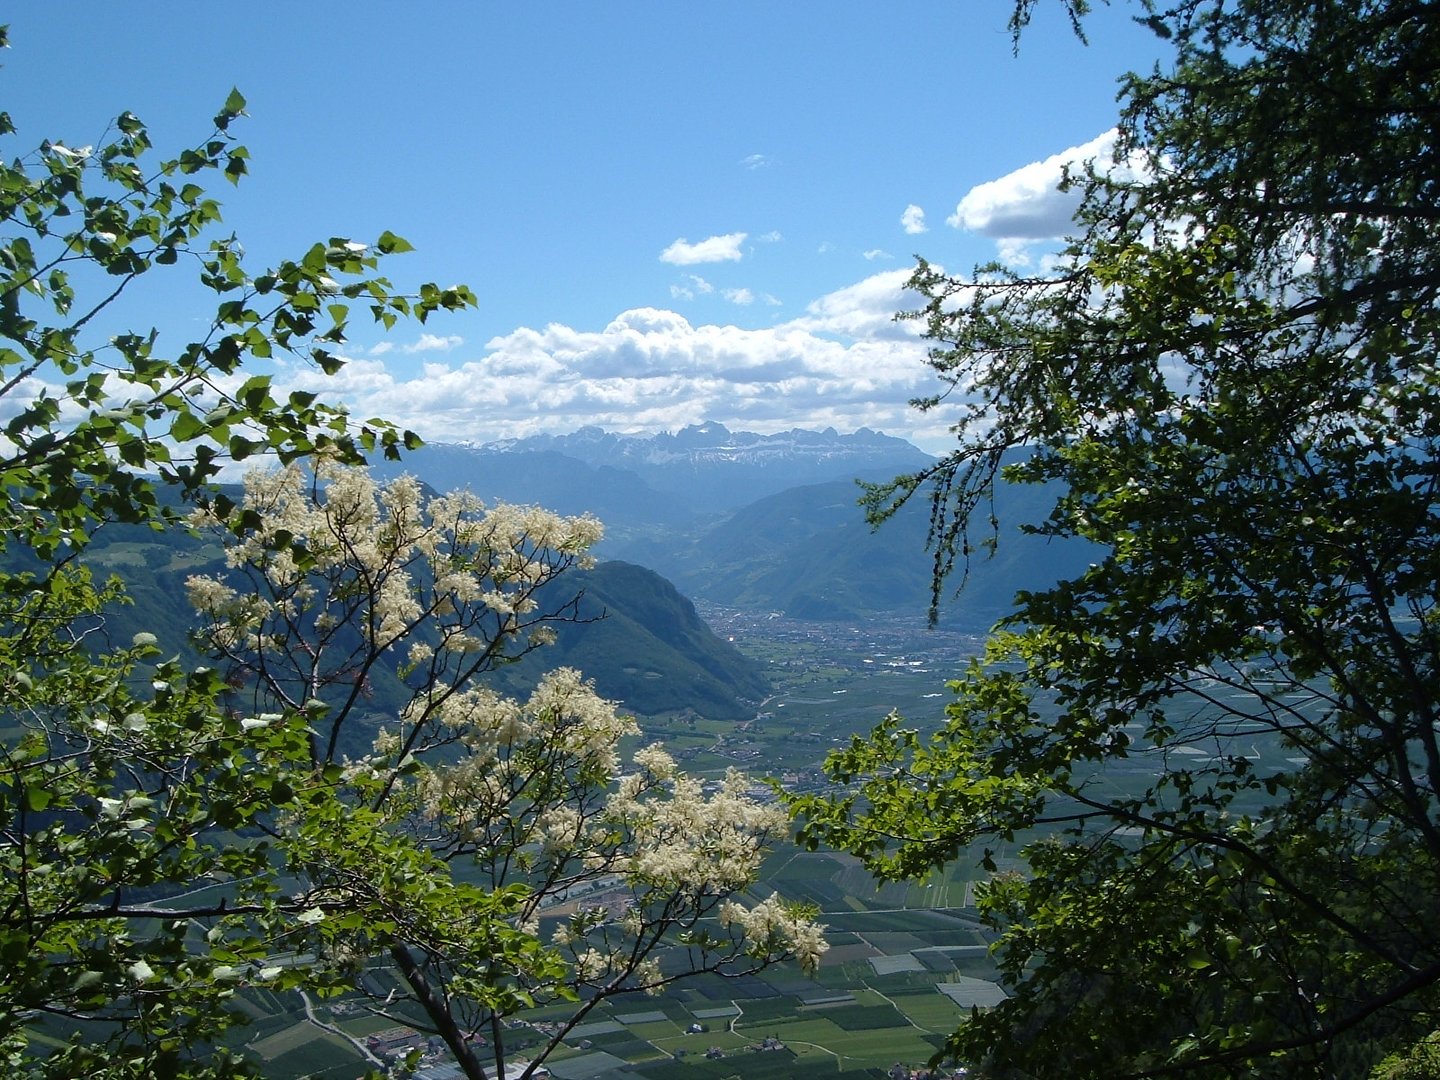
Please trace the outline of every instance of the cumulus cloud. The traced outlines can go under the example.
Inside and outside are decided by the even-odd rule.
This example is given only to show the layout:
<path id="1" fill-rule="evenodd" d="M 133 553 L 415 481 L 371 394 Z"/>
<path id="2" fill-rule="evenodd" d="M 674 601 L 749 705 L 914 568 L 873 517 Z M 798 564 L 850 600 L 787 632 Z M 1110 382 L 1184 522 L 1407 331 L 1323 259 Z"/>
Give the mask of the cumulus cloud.
<path id="1" fill-rule="evenodd" d="M 917 338 L 918 328 L 914 322 L 899 323 L 894 319 L 897 312 L 918 307 L 922 299 L 905 288 L 912 271 L 908 268 L 880 272 L 851 285 L 825 295 L 807 305 L 806 314 L 789 325 L 820 335 L 841 337 L 858 341 L 887 341 L 910 344 Z"/>
<path id="2" fill-rule="evenodd" d="M 753 170 L 765 167 L 771 163 L 771 159 L 766 155 L 755 153 L 747 156 L 741 160 L 739 164 L 746 169 Z"/>
<path id="3" fill-rule="evenodd" d="M 1036 264 L 1034 252 L 1041 242 L 1033 239 L 1014 237 L 1003 237 L 996 240 L 996 250 L 999 263 L 1016 269 L 1030 267 Z M 1039 261 L 1043 265 L 1053 265 L 1057 258 L 1055 252 L 1049 251 L 1043 254 Z"/>
<path id="4" fill-rule="evenodd" d="M 876 428 L 911 438 L 924 448 L 939 451 L 952 441 L 944 414 L 917 414 L 908 401 L 935 388 L 916 321 L 895 322 L 895 312 L 916 309 L 922 300 L 906 290 L 909 268 L 885 270 L 811 301 L 800 315 L 757 330 L 719 323 L 693 323 L 678 312 L 652 307 L 625 310 L 599 329 L 559 324 L 516 328 L 479 346 L 428 333 L 410 345 L 380 345 L 349 361 L 334 379 L 303 365 L 281 366 L 276 390 L 309 389 L 348 405 L 356 415 L 385 416 L 433 441 L 499 439 L 596 425 L 623 431 L 671 430 L 707 419 L 762 432 L 795 427 Z M 990 237 L 1016 258 L 1026 258 L 1026 245 L 1065 233 L 1075 201 L 1054 190 L 1065 162 L 1110 161 L 1114 135 L 1108 135 L 971 190 L 948 222 Z M 660 255 L 663 261 L 679 267 L 740 260 L 749 234 L 737 232 L 692 243 L 680 238 Z M 745 309 L 780 303 L 772 295 L 747 288 L 719 288 L 698 274 L 681 272 L 670 290 L 677 300 L 713 294 Z M 924 210 L 912 203 L 900 217 L 902 228 L 925 226 Z M 878 248 L 865 253 L 872 260 L 890 257 Z M 779 241 L 779 233 L 767 233 L 756 242 Z M 818 246 L 821 253 L 838 250 L 828 241 Z M 1142 176 L 1129 162 L 1116 166 Z"/>
<path id="5" fill-rule="evenodd" d="M 1117 178 L 1134 179 L 1141 175 L 1138 161 L 1112 163 L 1117 132 L 1113 128 L 1090 141 L 1025 166 L 997 179 L 975 186 L 961 199 L 947 223 L 954 227 L 968 229 L 999 240 L 1041 240 L 1062 237 L 1069 232 L 1081 197 L 1078 191 L 1061 192 L 1059 187 L 1065 167 L 1078 168 L 1089 162 L 1111 170 Z"/>
<path id="6" fill-rule="evenodd" d="M 748 234 L 743 231 L 709 237 L 693 245 L 684 238 L 679 238 L 662 251 L 659 257 L 661 261 L 674 265 L 692 265 L 728 261 L 740 261 L 743 256 L 741 248 Z"/>
<path id="7" fill-rule="evenodd" d="M 890 271 L 818 298 L 801 317 L 758 329 L 691 321 L 677 312 L 652 307 L 627 310 L 598 330 L 556 324 L 519 328 L 492 339 L 468 357 L 429 358 L 415 371 L 413 361 L 369 356 L 352 360 L 331 380 L 297 364 L 289 373 L 289 389 L 321 389 L 330 400 L 344 400 L 357 415 L 383 415 L 433 441 L 499 439 L 547 431 L 564 433 L 592 423 L 615 430 L 670 430 L 709 418 L 749 430 L 772 431 L 799 426 L 853 430 L 861 425 L 920 438 L 916 425 L 929 422 L 909 408 L 908 401 L 929 388 L 925 349 L 913 323 L 895 324 L 892 313 L 914 303 L 903 294 L 908 271 Z M 723 292 L 731 301 L 772 302 L 766 294 L 736 289 Z M 943 425 L 936 425 L 932 446 L 944 441 Z"/>
<path id="8" fill-rule="evenodd" d="M 907 205 L 901 216 L 900 222 L 906 234 L 915 235 L 924 233 L 928 231 L 925 219 L 925 210 L 914 203 Z"/>
<path id="9" fill-rule="evenodd" d="M 416 342 L 403 346 L 401 351 L 412 354 L 435 351 L 451 351 L 464 343 L 464 339 L 457 335 L 440 336 L 424 332 Z"/>
<path id="10" fill-rule="evenodd" d="M 783 240 L 783 235 L 777 230 L 772 230 L 756 237 L 757 241 L 763 243 L 775 243 Z"/>
<path id="11" fill-rule="evenodd" d="M 863 257 L 868 261 L 885 260 L 893 258 L 891 254 L 881 249 L 876 248 L 868 250 L 863 253 Z"/>

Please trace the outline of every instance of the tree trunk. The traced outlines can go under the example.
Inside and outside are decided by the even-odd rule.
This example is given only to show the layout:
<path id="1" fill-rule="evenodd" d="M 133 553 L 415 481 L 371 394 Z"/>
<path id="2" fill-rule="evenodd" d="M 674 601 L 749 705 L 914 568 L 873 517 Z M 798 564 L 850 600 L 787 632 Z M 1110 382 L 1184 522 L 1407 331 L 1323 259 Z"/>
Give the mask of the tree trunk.
<path id="1" fill-rule="evenodd" d="M 390 948 L 391 955 L 427 1015 L 461 1067 L 467 1080 L 486 1080 L 485 1071 L 474 1050 L 457 1024 L 446 1003 L 436 992 L 407 946 L 398 943 Z"/>

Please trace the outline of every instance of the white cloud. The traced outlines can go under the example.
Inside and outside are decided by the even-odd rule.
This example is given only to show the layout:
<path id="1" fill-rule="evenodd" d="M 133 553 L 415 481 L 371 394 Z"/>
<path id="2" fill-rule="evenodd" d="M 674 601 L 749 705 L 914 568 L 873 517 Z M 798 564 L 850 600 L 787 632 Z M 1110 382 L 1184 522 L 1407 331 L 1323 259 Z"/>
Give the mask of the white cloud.
<path id="1" fill-rule="evenodd" d="M 1061 192 L 1058 187 L 1066 167 L 1077 168 L 1092 160 L 1100 168 L 1107 168 L 1118 178 L 1133 179 L 1142 174 L 1138 161 L 1112 163 L 1117 132 L 1113 129 L 1084 144 L 1068 149 L 1039 162 L 1034 162 L 995 180 L 977 185 L 962 198 L 947 223 L 954 227 L 969 229 L 999 240 L 1042 240 L 1062 237 L 1069 232 L 1081 197 L 1078 191 Z"/>
<path id="2" fill-rule="evenodd" d="M 896 312 L 919 307 L 922 298 L 904 288 L 912 272 L 907 268 L 880 272 L 851 285 L 825 295 L 807 305 L 806 315 L 789 324 L 821 335 L 837 335 L 856 340 L 888 341 L 910 343 L 916 340 L 919 329 L 914 322 L 896 323 Z"/>
<path id="3" fill-rule="evenodd" d="M 382 341 L 371 347 L 369 351 L 370 355 L 375 356 L 380 356 L 393 351 L 395 347 L 394 343 L 387 341 Z"/>
<path id="4" fill-rule="evenodd" d="M 671 297 L 677 299 L 693 299 L 698 295 L 708 294 L 714 292 L 714 286 L 704 278 L 693 274 L 682 275 L 688 284 L 671 284 L 669 288 Z"/>
<path id="5" fill-rule="evenodd" d="M 516 437 L 542 431 L 567 432 L 592 423 L 614 430 L 667 430 L 712 417 L 736 428 L 760 431 L 832 425 L 844 431 L 864 426 L 912 436 L 937 449 L 945 440 L 943 423 L 927 436 L 917 425 L 931 422 L 909 408 L 908 400 L 928 390 L 931 379 L 914 323 L 894 323 L 893 313 L 916 302 L 903 292 L 908 269 L 878 274 L 814 300 L 801 317 L 758 329 L 716 324 L 693 324 L 678 312 L 644 307 L 623 312 L 601 329 L 586 330 L 555 323 L 541 328 L 521 327 L 490 340 L 474 356 L 427 360 L 417 372 L 413 360 L 354 358 L 331 380 L 299 364 L 289 370 L 290 388 L 321 390 L 329 400 L 345 401 L 356 415 L 383 415 L 433 441 Z M 736 289 L 723 291 L 733 302 L 778 303 L 767 294 Z"/>
<path id="6" fill-rule="evenodd" d="M 542 431 L 567 432 L 589 424 L 624 431 L 667 430 L 712 417 L 734 427 L 763 431 L 831 425 L 844 431 L 866 426 L 909 437 L 927 449 L 939 450 L 950 441 L 942 413 L 918 415 L 907 402 L 935 388 L 916 321 L 895 322 L 895 313 L 920 307 L 921 299 L 904 288 L 912 270 L 872 267 L 880 272 L 812 300 L 800 315 L 760 328 L 692 322 L 675 311 L 651 307 L 624 310 L 604 327 L 521 326 L 456 355 L 461 339 L 428 334 L 387 356 L 383 346 L 349 363 L 335 380 L 298 366 L 290 369 L 291 387 L 320 390 L 358 415 L 384 415 L 434 441 L 517 437 Z M 1065 163 L 1110 161 L 1114 132 L 970 190 L 948 222 L 992 238 L 1010 262 L 1045 266 L 1044 242 L 1067 232 L 1076 200 L 1055 190 Z M 762 309 L 780 307 L 779 299 L 754 287 L 721 287 L 687 268 L 742 259 L 744 244 L 779 242 L 781 234 L 735 232 L 698 241 L 676 240 L 659 257 L 681 269 L 669 290 L 678 301 L 712 295 L 739 306 L 730 310 L 736 319 L 781 318 Z M 912 234 L 928 227 L 923 207 L 910 203 L 900 217 L 901 227 Z M 429 358 L 421 370 L 403 353 L 452 350 Z M 877 247 L 862 254 L 871 261 L 893 258 Z M 827 240 L 817 246 L 820 254 L 842 250 Z M 1124 161 L 1115 167 L 1140 177 L 1140 169 Z"/>
<path id="7" fill-rule="evenodd" d="M 743 255 L 741 248 L 748 234 L 743 231 L 710 237 L 692 245 L 686 238 L 677 239 L 659 255 L 660 261 L 676 265 L 690 265 L 728 261 L 740 261 Z"/>
<path id="8" fill-rule="evenodd" d="M 765 167 L 771 164 L 771 159 L 766 155 L 755 153 L 747 156 L 738 163 L 746 169 L 753 170 Z"/>
<path id="9" fill-rule="evenodd" d="M 835 247 L 833 243 L 829 241 L 822 241 L 817 248 L 817 253 L 822 254 L 826 254 L 835 250 Z"/>
<path id="10" fill-rule="evenodd" d="M 1001 237 L 996 240 L 997 254 L 1000 262 L 1012 268 L 1029 267 L 1032 263 L 1031 248 L 1037 241 L 1020 237 Z"/>
<path id="11" fill-rule="evenodd" d="M 410 354 L 433 351 L 451 351 L 464 343 L 464 339 L 457 335 L 440 336 L 427 333 L 423 333 L 418 341 L 401 347 L 403 352 Z M 376 351 L 372 350 L 372 356 Z"/>
<path id="12" fill-rule="evenodd" d="M 783 235 L 777 230 L 772 230 L 756 237 L 757 241 L 763 243 L 775 243 L 783 240 Z"/>

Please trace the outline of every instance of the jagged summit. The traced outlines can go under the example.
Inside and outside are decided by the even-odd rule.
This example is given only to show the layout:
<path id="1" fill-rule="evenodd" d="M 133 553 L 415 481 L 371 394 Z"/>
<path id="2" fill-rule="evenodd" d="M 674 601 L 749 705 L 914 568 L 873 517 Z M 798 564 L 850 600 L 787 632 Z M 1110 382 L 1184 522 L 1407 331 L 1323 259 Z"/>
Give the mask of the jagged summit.
<path id="1" fill-rule="evenodd" d="M 884 478 L 921 467 L 934 460 L 907 441 L 864 428 L 844 435 L 831 426 L 819 431 L 799 428 L 768 434 L 732 430 L 719 421 L 708 420 L 673 431 L 653 434 L 622 434 L 591 426 L 563 435 L 548 434 L 483 443 L 435 444 L 411 459 L 423 475 L 428 460 L 450 459 L 451 483 L 456 482 L 455 467 L 467 472 L 525 470 L 545 455 L 573 460 L 573 479 L 596 470 L 613 470 L 630 475 L 631 481 L 680 505 L 700 512 L 730 509 L 791 487 L 839 480 Z M 585 484 L 597 498 L 601 494 L 589 480 Z"/>
<path id="2" fill-rule="evenodd" d="M 909 442 L 863 427 L 851 434 L 840 434 L 833 426 L 818 430 L 795 428 L 766 435 L 747 431 L 733 431 L 720 421 L 709 420 L 674 431 L 651 434 L 621 434 L 590 425 L 567 435 L 542 435 L 465 445 L 471 449 L 492 452 L 557 452 L 578 458 L 593 466 L 604 464 L 620 467 L 634 467 L 637 463 L 660 464 L 685 460 L 736 464 L 783 461 L 802 462 L 808 459 L 838 463 L 850 461 L 863 468 L 914 467 L 931 459 Z"/>

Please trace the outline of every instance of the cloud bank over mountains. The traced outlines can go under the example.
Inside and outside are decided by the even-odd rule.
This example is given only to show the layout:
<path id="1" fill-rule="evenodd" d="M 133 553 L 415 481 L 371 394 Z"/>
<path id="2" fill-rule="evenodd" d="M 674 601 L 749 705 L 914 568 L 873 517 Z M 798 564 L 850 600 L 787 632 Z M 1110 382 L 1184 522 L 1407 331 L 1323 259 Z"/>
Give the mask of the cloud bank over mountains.
<path id="1" fill-rule="evenodd" d="M 738 429 L 769 433 L 798 426 L 852 431 L 863 426 L 904 437 L 935 453 L 949 446 L 945 417 L 918 414 L 908 401 L 935 389 L 916 322 L 895 322 L 895 313 L 917 306 L 920 298 L 904 290 L 911 266 L 877 272 L 811 301 L 800 315 L 760 327 L 694 322 L 676 311 L 645 305 L 620 312 L 603 328 L 589 329 L 554 323 L 541 327 L 521 326 L 478 345 L 432 334 L 355 355 L 335 380 L 297 366 L 280 380 L 291 388 L 320 390 L 345 400 L 356 415 L 383 415 L 435 441 L 486 440 L 571 431 L 590 424 L 625 433 L 673 430 L 711 418 Z M 1057 190 L 1064 166 L 1090 160 L 1108 163 L 1114 148 L 1114 131 L 969 190 L 947 223 L 995 241 L 1002 253 L 1023 264 L 1036 247 L 1068 232 L 1077 196 Z M 681 237 L 662 251 L 660 260 L 678 267 L 741 261 L 748 233 L 739 231 L 691 242 Z M 713 294 L 753 317 L 778 306 L 776 298 L 751 287 L 722 288 L 688 270 L 670 289 L 671 301 L 687 301 Z M 898 224 L 910 236 L 925 229 L 924 209 L 911 203 Z M 885 256 L 877 247 L 866 258 Z"/>
<path id="2" fill-rule="evenodd" d="M 715 324 L 694 325 L 680 313 L 647 306 L 625 311 L 600 330 L 583 330 L 556 323 L 540 328 L 520 327 L 473 350 L 467 346 L 426 362 L 418 375 L 402 377 L 384 356 L 354 356 L 338 376 L 326 379 L 298 367 L 287 382 L 292 388 L 324 390 L 347 401 L 355 414 L 382 415 L 438 441 L 509 438 L 597 425 L 616 431 L 670 430 L 714 418 L 741 428 L 769 432 L 797 426 L 851 431 L 863 426 L 898 432 L 912 430 L 914 418 L 906 402 L 925 388 L 924 349 L 911 324 L 895 324 L 893 314 L 916 300 L 903 292 L 908 270 L 882 273 L 813 302 L 802 317 L 757 329 Z M 460 360 L 456 355 L 474 351 L 474 359 Z"/>

